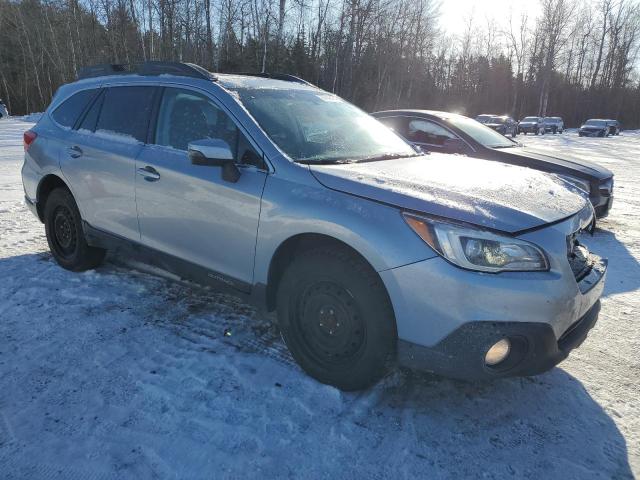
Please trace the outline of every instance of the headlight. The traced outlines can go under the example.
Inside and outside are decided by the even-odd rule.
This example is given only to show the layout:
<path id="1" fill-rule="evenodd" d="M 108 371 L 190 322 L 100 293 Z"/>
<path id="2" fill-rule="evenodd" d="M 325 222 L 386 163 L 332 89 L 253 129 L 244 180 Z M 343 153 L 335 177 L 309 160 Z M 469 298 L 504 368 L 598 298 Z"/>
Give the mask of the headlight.
<path id="1" fill-rule="evenodd" d="M 438 253 L 452 263 L 462 268 L 479 271 L 495 273 L 505 271 L 546 271 L 549 267 L 547 259 L 543 251 L 532 243 L 474 228 L 461 226 L 435 220 L 403 212 L 403 217 L 409 226 L 430 246 Z"/>
<path id="2" fill-rule="evenodd" d="M 590 183 L 586 180 L 581 179 L 570 175 L 561 174 L 557 174 L 557 176 L 574 186 L 586 192 L 586 193 L 590 193 L 591 188 L 590 187 Z"/>
<path id="3" fill-rule="evenodd" d="M 607 192 L 611 192 L 613 189 L 613 176 L 608 179 L 603 181 L 599 186 L 599 190 Z"/>

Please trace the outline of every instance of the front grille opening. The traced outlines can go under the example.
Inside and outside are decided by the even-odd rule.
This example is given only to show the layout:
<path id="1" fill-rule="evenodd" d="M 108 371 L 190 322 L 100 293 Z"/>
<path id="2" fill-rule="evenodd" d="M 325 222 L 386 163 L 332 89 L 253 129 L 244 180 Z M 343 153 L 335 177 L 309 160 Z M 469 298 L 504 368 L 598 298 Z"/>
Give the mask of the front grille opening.
<path id="1" fill-rule="evenodd" d="M 567 238 L 567 257 L 572 271 L 577 282 L 579 282 L 589 274 L 595 262 L 595 257 L 589 251 L 586 246 L 582 245 L 577 238 L 575 233 Z"/>

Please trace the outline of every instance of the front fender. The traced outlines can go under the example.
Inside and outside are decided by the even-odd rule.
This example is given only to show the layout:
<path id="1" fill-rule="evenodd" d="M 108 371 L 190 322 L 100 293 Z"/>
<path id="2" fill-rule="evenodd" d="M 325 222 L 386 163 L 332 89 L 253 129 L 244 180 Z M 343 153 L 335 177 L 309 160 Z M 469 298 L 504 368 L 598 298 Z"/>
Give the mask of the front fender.
<path id="1" fill-rule="evenodd" d="M 318 182 L 304 165 L 291 164 L 280 169 L 267 179 L 263 196 L 256 250 L 254 284 L 267 284 L 270 263 L 279 246 L 289 238 L 302 234 L 319 234 L 334 238 L 350 246 L 362 255 L 377 272 L 435 257 L 436 253 L 420 239 L 406 224 L 399 209 L 373 201 L 329 189 Z"/>

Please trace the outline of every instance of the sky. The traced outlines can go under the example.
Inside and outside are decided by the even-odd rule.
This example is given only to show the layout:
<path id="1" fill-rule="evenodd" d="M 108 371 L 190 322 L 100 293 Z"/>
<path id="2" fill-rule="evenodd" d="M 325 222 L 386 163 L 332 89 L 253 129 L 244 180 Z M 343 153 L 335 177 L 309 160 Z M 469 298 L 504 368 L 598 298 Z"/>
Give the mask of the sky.
<path id="1" fill-rule="evenodd" d="M 453 34 L 461 35 L 464 31 L 469 18 L 473 19 L 474 24 L 485 26 L 488 19 L 494 19 L 499 28 L 506 28 L 509 23 L 509 15 L 512 11 L 513 25 L 519 25 L 519 20 L 522 13 L 526 12 L 531 22 L 540 12 L 540 4 L 536 1 L 508 0 L 443 0 L 440 9 L 440 24 L 442 29 Z"/>

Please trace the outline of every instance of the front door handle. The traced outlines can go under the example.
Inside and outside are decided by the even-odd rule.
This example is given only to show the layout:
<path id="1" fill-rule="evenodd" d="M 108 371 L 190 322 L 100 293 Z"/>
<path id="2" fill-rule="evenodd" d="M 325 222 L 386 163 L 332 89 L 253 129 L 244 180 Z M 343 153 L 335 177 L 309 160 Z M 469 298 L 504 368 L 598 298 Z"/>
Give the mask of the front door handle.
<path id="1" fill-rule="evenodd" d="M 160 179 L 160 175 L 158 171 L 154 168 L 150 166 L 144 166 L 146 167 L 139 168 L 137 169 L 137 173 L 145 178 L 145 180 L 152 182 L 152 181 L 156 181 Z"/>
<path id="2" fill-rule="evenodd" d="M 78 158 L 82 156 L 83 152 L 81 148 L 77 146 L 72 146 L 67 149 L 68 155 L 72 158 Z"/>

